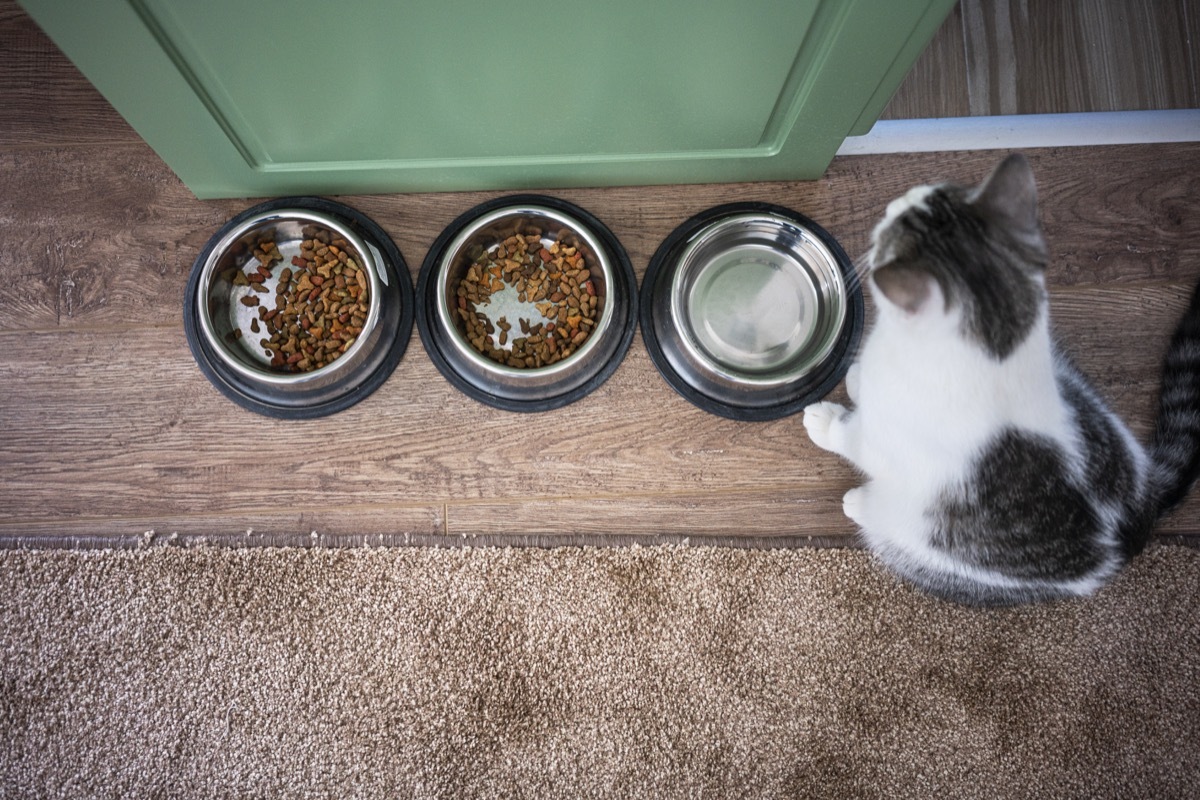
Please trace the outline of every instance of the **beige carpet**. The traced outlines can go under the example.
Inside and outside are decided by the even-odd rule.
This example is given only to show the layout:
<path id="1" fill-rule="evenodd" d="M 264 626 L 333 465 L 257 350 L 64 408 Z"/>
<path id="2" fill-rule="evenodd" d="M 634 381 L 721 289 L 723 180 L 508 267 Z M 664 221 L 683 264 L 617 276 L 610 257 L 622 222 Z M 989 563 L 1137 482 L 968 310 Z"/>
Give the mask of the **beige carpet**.
<path id="1" fill-rule="evenodd" d="M 917 596 L 877 569 L 867 553 L 851 550 L 758 551 L 676 547 L 617 549 L 236 549 L 161 547 L 121 552 L 0 552 L 0 784 L 4 797 L 667 798 L 795 797 L 1175 798 L 1200 797 L 1200 550 L 1158 545 L 1097 599 L 1020 610 L 984 611 L 957 608 Z"/>

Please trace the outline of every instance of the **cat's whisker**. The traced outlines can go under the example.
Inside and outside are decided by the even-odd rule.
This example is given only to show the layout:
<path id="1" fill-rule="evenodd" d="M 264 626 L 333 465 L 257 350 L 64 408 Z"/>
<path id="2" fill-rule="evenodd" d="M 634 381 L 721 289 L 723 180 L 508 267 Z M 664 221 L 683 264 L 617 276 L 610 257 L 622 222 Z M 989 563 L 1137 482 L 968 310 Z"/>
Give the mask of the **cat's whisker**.
<path id="1" fill-rule="evenodd" d="M 870 272 L 871 256 L 870 250 L 853 259 L 851 273 L 847 278 L 847 289 L 851 292 L 857 291 L 861 288 Z"/>

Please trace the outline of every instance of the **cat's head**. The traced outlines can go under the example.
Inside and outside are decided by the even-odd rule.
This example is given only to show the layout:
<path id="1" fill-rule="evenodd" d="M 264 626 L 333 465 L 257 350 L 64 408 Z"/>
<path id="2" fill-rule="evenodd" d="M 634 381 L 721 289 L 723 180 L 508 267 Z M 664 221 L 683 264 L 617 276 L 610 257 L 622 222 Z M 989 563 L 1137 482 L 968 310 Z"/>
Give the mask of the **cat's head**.
<path id="1" fill-rule="evenodd" d="M 872 247 L 868 254 L 869 280 L 881 311 L 914 321 L 933 318 L 957 320 L 957 330 L 998 360 L 1006 358 L 1026 337 L 1037 319 L 1045 299 L 1044 278 L 1047 253 L 1038 218 L 1036 188 L 1032 171 L 1025 157 L 1015 154 L 1003 160 L 980 186 L 971 188 L 949 184 L 917 187 L 892 202 L 872 234 Z"/>

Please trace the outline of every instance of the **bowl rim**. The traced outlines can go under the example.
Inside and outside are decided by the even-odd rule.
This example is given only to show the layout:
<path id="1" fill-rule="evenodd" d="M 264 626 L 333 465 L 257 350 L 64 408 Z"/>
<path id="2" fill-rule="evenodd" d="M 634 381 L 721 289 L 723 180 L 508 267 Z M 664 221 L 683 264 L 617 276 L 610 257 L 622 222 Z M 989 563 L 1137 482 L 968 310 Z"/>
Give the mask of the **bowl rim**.
<path id="1" fill-rule="evenodd" d="M 437 237 L 424 258 L 416 285 L 416 324 L 425 351 L 444 378 L 462 393 L 481 403 L 506 411 L 533 413 L 560 408 L 583 398 L 608 380 L 621 364 L 633 340 L 638 318 L 638 290 L 636 277 L 626 251 L 612 231 L 598 218 L 578 205 L 554 196 L 532 193 L 521 193 L 496 197 L 472 207 L 455 218 Z M 624 319 L 617 318 L 616 304 L 611 302 L 614 316 L 607 333 L 618 338 L 611 354 L 603 361 L 596 364 L 593 372 L 582 383 L 566 391 L 535 398 L 514 398 L 493 393 L 464 376 L 447 357 L 440 342 L 436 298 L 432 293 L 438 290 L 440 266 L 446 251 L 459 232 L 478 218 L 497 210 L 530 206 L 545 207 L 574 218 L 603 246 L 609 261 L 612 283 L 606 290 L 610 297 L 623 296 L 625 307 Z M 516 374 L 529 371 L 512 369 Z"/>
<path id="2" fill-rule="evenodd" d="M 326 416 L 349 408 L 372 394 L 389 378 L 405 354 L 410 339 L 415 317 L 411 274 L 402 254 L 390 236 L 368 216 L 345 204 L 317 196 L 291 196 L 264 201 L 237 214 L 218 229 L 198 254 L 185 287 L 184 310 L 185 337 L 196 364 L 207 379 L 220 393 L 240 407 L 263 416 L 280 419 L 310 419 Z M 385 289 L 379 297 L 395 309 L 380 307 L 385 325 L 376 346 L 383 350 L 380 358 L 372 358 L 373 367 L 356 381 L 344 380 L 341 392 L 332 397 L 310 402 L 283 402 L 277 396 L 277 390 L 269 384 L 247 379 L 227 368 L 213 352 L 199 330 L 197 303 L 201 270 L 211 250 L 230 228 L 257 214 L 281 208 L 300 208 L 334 216 L 350 227 L 382 256 L 377 266 L 389 277 Z"/>
<path id="3" fill-rule="evenodd" d="M 649 263 L 642 281 L 640 303 L 640 327 L 644 343 L 658 372 L 677 393 L 701 409 L 719 416 L 739 421 L 769 421 L 794 414 L 827 394 L 842 380 L 861 341 L 865 319 L 865 306 L 860 284 L 855 275 L 853 263 L 836 239 L 825 229 L 807 216 L 787 207 L 767 202 L 746 201 L 722 204 L 699 212 L 676 227 L 657 248 Z M 700 390 L 676 371 L 667 358 L 655 328 L 654 301 L 659 285 L 669 289 L 678 255 L 697 233 L 724 217 L 742 214 L 766 214 L 784 218 L 812 235 L 829 250 L 841 272 L 845 286 L 845 316 L 835 345 L 817 368 L 782 388 L 792 388 L 778 402 L 762 405 L 740 404 L 714 397 Z M 752 396 L 759 387 L 747 383 L 745 395 Z M 781 387 L 768 387 L 777 392 Z"/>
<path id="4" fill-rule="evenodd" d="M 776 213 L 743 211 L 722 215 L 699 227 L 681 243 L 674 261 L 669 287 L 672 318 L 678 320 L 686 315 L 684 298 L 681 291 L 688 277 L 681 268 L 690 265 L 689 261 L 716 237 L 726 230 L 748 222 L 771 222 L 791 226 L 799 232 L 801 239 L 811 246 L 815 245 L 830 257 L 830 263 L 841 279 L 841 290 L 837 298 L 837 314 L 835 335 L 827 335 L 818 351 L 817 364 L 822 363 L 836 346 L 848 309 L 845 295 L 849 288 L 844 274 L 840 272 L 837 256 L 815 234 L 810 227 L 798 224 L 796 220 Z M 715 378 L 752 389 L 769 390 L 796 382 L 803 377 L 784 374 L 777 377 L 764 376 L 747 370 L 743 371 L 724 365 L 705 351 L 697 340 L 695 332 L 690 336 L 680 331 L 680 347 L 687 353 L 690 360 L 701 363 Z"/>
<path id="5" fill-rule="evenodd" d="M 437 318 L 441 329 L 448 331 L 448 339 L 458 355 L 467 359 L 481 371 L 515 379 L 527 378 L 533 375 L 544 378 L 568 371 L 572 365 L 598 346 L 614 317 L 614 303 L 605 302 L 595 329 L 579 349 L 569 357 L 553 364 L 531 369 L 520 369 L 496 362 L 484 356 L 464 341 L 457 328 L 445 292 L 434 293 Z M 437 271 L 434 276 L 440 284 L 448 267 L 447 259 L 473 235 L 483 228 L 513 214 L 529 213 L 544 214 L 575 230 L 603 260 L 601 268 L 605 273 L 606 285 L 613 277 L 611 264 L 603 246 L 587 226 L 567 213 L 544 204 L 521 204 L 501 207 L 481 215 L 463 227 L 444 247 L 437 263 Z"/>
<path id="6" fill-rule="evenodd" d="M 381 266 L 365 241 L 340 220 L 329 214 L 297 207 L 284 207 L 254 214 L 229 228 L 210 250 L 201 270 L 196 300 L 201 332 L 212 345 L 215 353 L 225 365 L 247 379 L 281 387 L 301 387 L 305 384 L 321 380 L 344 369 L 368 343 L 370 336 L 360 335 L 347 351 L 337 359 L 323 367 L 305 372 L 283 373 L 254 367 L 231 355 L 228 348 L 215 331 L 205 291 L 223 251 L 259 224 L 278 219 L 294 218 L 324 226 L 346 239 L 360 255 L 369 279 L 370 293 L 370 305 L 363 329 L 370 332 L 379 323 L 382 297 L 382 286 L 386 283 L 379 274 Z"/>

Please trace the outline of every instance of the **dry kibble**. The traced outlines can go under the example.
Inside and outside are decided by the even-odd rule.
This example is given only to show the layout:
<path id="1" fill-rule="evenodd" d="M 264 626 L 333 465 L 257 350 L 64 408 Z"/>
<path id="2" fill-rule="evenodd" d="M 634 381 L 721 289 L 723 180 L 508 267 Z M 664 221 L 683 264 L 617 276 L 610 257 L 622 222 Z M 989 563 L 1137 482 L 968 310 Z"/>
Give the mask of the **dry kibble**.
<path id="1" fill-rule="evenodd" d="M 281 372 L 307 372 L 327 366 L 348 350 L 361 334 L 369 309 L 370 293 L 365 274 L 345 248 L 349 246 L 333 238 L 327 231 L 309 229 L 299 252 L 279 273 L 275 293 L 275 308 L 259 308 L 259 320 L 251 320 L 250 329 L 256 334 L 264 327 L 268 335 L 258 341 L 274 369 Z M 244 273 L 239 270 L 232 281 L 261 293 L 270 291 L 264 284 L 272 277 L 273 269 L 283 258 L 274 242 L 260 242 L 253 253 L 259 264 Z M 257 295 L 247 295 L 239 301 L 250 308 L 260 304 Z"/>
<path id="2" fill-rule="evenodd" d="M 585 342 L 594 327 L 598 307 L 596 287 L 582 255 L 574 248 L 555 242 L 546 247 L 539 231 L 531 230 L 521 235 L 511 236 L 488 251 L 479 246 L 469 254 L 473 263 L 455 289 L 458 313 L 463 325 L 465 337 L 478 352 L 496 361 L 516 368 L 527 369 L 549 365 L 567 357 Z M 516 323 L 522 336 L 509 337 L 513 324 L 502 317 L 493 325 L 480 309 L 488 304 L 492 294 L 503 290 L 506 285 L 517 290 L 519 302 L 531 304 L 542 316 L 558 323 L 533 322 L 531 318 L 519 318 Z"/>

